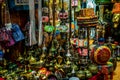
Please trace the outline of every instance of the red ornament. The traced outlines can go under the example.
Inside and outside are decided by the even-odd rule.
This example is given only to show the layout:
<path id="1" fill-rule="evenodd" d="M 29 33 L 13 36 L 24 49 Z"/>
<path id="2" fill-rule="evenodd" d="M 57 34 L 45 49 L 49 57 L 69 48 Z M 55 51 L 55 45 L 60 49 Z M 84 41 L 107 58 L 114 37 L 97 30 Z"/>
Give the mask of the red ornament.
<path id="1" fill-rule="evenodd" d="M 46 24 L 49 20 L 49 17 L 47 16 L 42 16 L 42 22 L 45 23 L 46 21 Z"/>

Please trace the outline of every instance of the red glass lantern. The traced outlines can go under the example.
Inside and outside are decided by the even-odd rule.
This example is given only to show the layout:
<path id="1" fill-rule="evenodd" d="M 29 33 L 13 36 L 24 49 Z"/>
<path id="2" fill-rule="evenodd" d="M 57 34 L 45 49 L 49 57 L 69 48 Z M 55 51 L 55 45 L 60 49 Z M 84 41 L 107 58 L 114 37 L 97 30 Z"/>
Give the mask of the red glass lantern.
<path id="1" fill-rule="evenodd" d="M 46 21 L 46 24 L 49 20 L 49 17 L 47 16 L 42 16 L 42 22 L 45 23 Z"/>
<path id="2" fill-rule="evenodd" d="M 68 13 L 64 11 L 66 10 L 62 9 L 59 14 L 60 15 L 58 15 L 60 19 L 67 19 L 68 17 Z"/>

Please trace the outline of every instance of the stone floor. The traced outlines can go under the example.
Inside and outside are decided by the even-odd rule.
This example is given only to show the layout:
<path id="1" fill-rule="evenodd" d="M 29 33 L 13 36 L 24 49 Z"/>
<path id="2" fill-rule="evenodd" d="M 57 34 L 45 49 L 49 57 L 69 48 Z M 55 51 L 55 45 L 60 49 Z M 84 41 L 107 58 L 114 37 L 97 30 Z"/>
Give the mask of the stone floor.
<path id="1" fill-rule="evenodd" d="M 117 62 L 117 67 L 115 71 L 114 70 L 113 80 L 120 80 L 120 62 Z"/>

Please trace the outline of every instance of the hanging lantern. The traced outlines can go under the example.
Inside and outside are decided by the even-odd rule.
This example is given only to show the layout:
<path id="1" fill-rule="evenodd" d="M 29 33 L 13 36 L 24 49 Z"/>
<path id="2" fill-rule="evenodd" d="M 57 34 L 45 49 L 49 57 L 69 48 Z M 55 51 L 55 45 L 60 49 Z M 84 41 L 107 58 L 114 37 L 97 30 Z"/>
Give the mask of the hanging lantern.
<path id="1" fill-rule="evenodd" d="M 47 23 L 49 21 L 49 17 L 47 16 L 42 16 L 42 21 L 43 23 Z"/>
<path id="2" fill-rule="evenodd" d="M 58 31 L 59 30 L 61 32 L 67 32 L 68 28 L 63 22 L 58 26 L 56 27 Z"/>
<path id="3" fill-rule="evenodd" d="M 51 45 L 50 51 L 52 52 L 56 51 L 53 41 L 52 43 L 52 47 Z"/>
<path id="4" fill-rule="evenodd" d="M 62 9 L 58 15 L 60 19 L 67 19 L 68 17 L 68 13 L 64 11 L 66 10 Z"/>
<path id="5" fill-rule="evenodd" d="M 47 32 L 53 32 L 54 30 L 54 26 L 50 25 L 45 25 L 44 30 Z"/>
<path id="6" fill-rule="evenodd" d="M 43 7 L 42 10 L 42 12 L 48 14 L 49 13 L 48 8 L 49 7 Z"/>
<path id="7" fill-rule="evenodd" d="M 115 3 L 112 10 L 112 13 L 120 13 L 120 3 Z"/>
<path id="8" fill-rule="evenodd" d="M 114 24 L 114 28 L 117 28 L 119 24 L 120 18 L 120 14 L 118 13 L 117 13 L 113 15 L 113 19 L 112 20 Z"/>
<path id="9" fill-rule="evenodd" d="M 96 3 L 110 3 L 112 1 L 110 0 L 95 0 Z"/>
<path id="10" fill-rule="evenodd" d="M 71 6 L 73 7 L 77 7 L 78 5 L 78 0 L 72 0 Z"/>

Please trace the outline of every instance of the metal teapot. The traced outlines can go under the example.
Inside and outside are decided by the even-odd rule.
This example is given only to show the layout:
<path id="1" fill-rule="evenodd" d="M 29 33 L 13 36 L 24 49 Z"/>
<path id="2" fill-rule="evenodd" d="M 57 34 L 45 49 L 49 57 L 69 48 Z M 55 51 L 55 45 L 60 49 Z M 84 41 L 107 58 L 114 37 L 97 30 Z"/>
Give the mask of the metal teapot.
<path id="1" fill-rule="evenodd" d="M 79 79 L 85 79 L 85 74 L 84 70 L 80 69 L 76 74 L 77 77 L 79 77 Z"/>
<path id="2" fill-rule="evenodd" d="M 86 77 L 89 78 L 93 77 L 92 76 L 92 74 L 89 70 L 85 69 L 84 72 L 86 73 Z"/>
<path id="3" fill-rule="evenodd" d="M 31 55 L 30 56 L 29 63 L 32 64 L 36 63 L 36 59 Z"/>
<path id="4" fill-rule="evenodd" d="M 93 64 L 90 64 L 88 67 L 89 71 L 93 74 L 96 74 L 98 72 L 98 68 L 97 65 Z"/>

